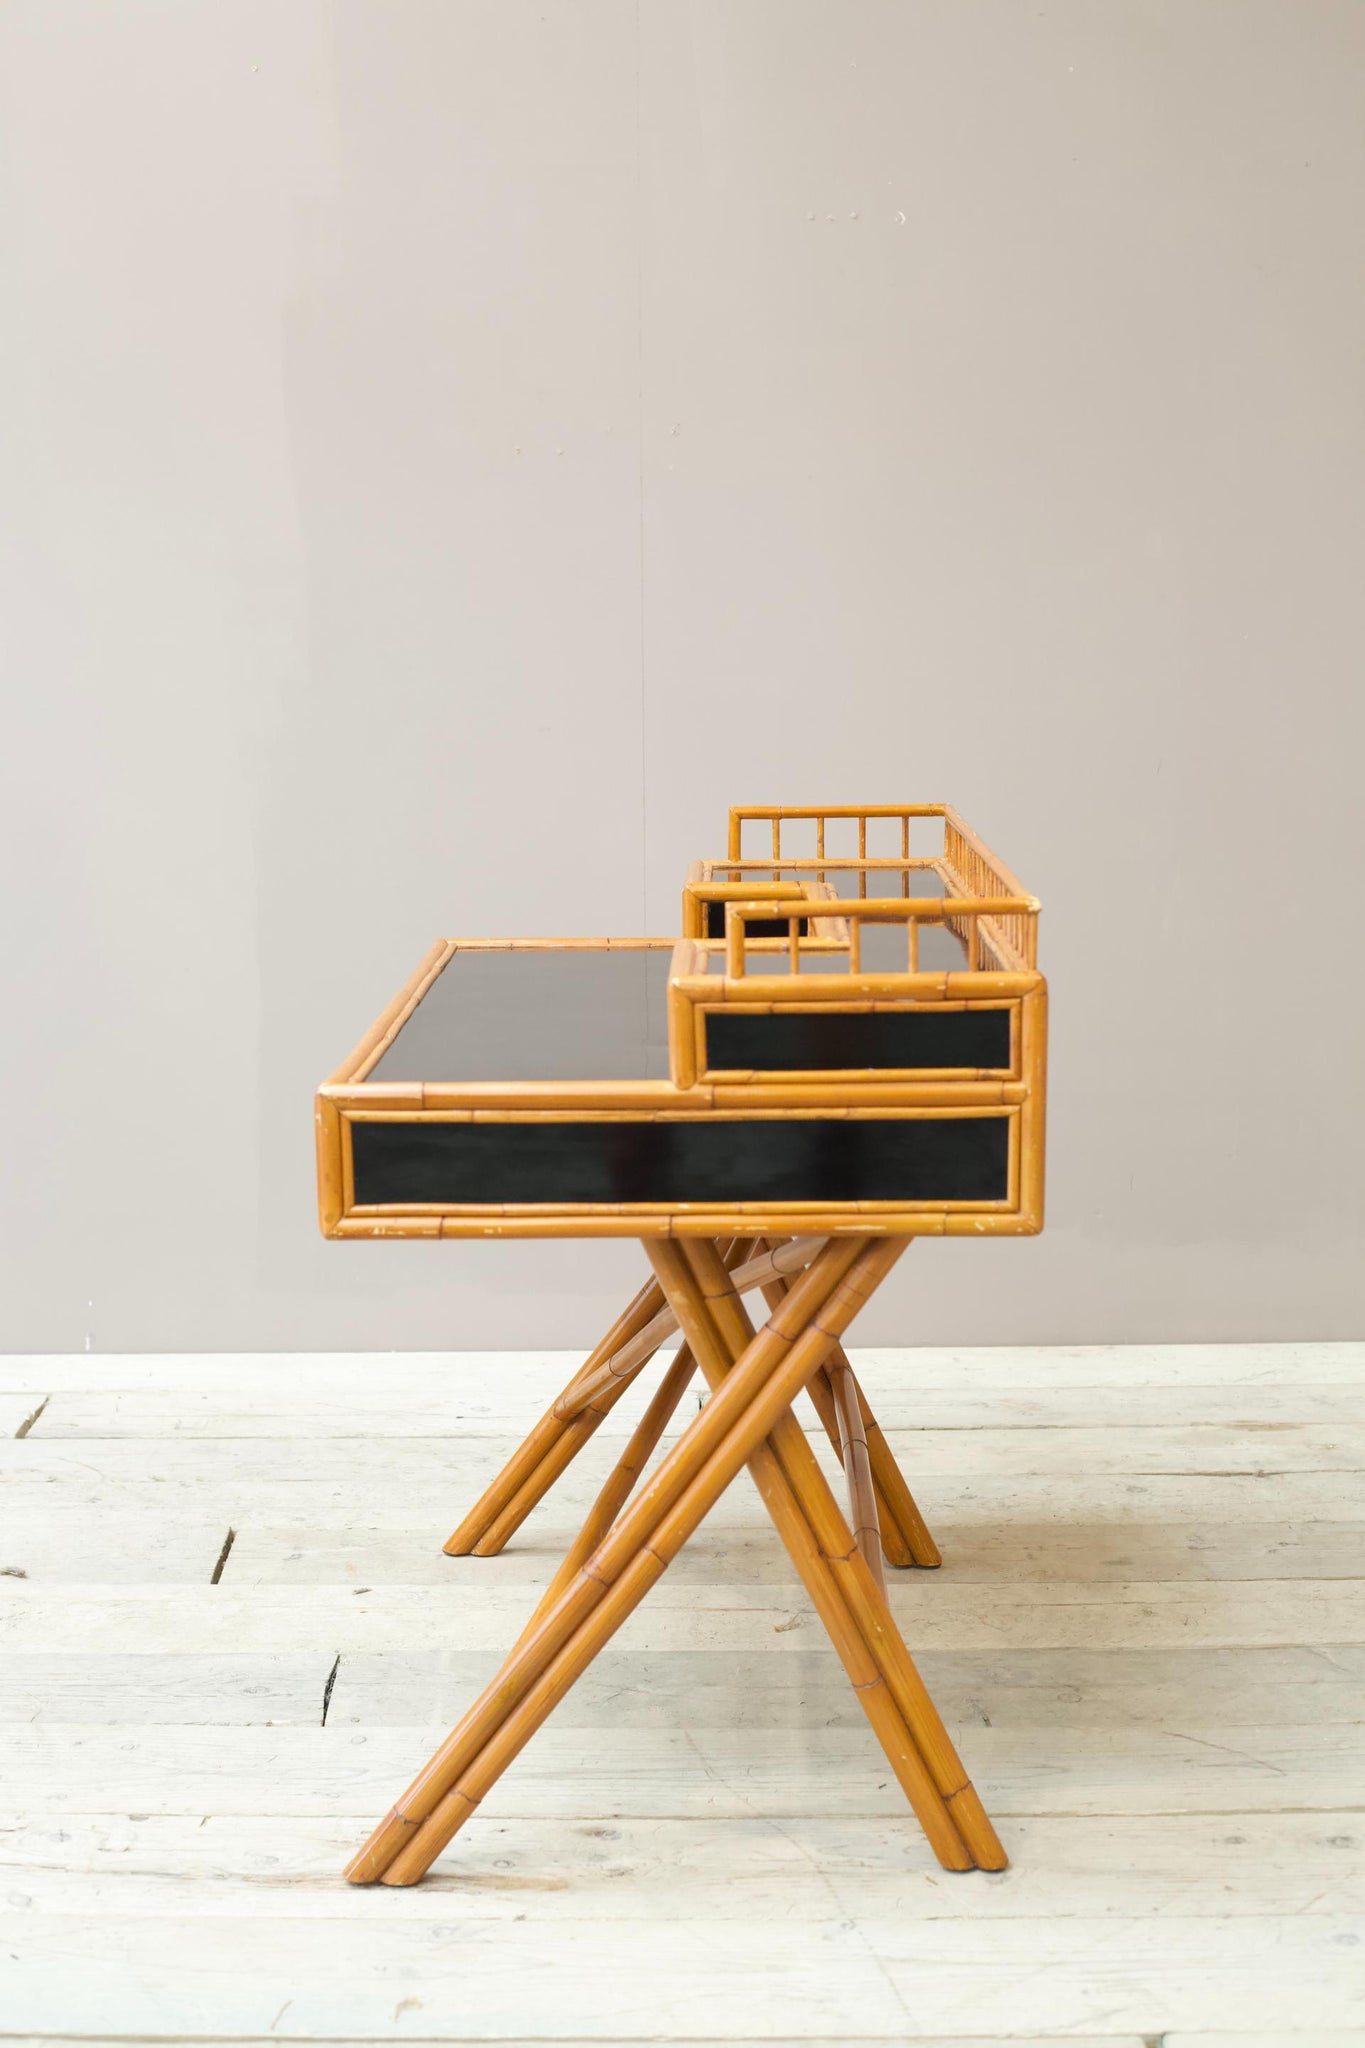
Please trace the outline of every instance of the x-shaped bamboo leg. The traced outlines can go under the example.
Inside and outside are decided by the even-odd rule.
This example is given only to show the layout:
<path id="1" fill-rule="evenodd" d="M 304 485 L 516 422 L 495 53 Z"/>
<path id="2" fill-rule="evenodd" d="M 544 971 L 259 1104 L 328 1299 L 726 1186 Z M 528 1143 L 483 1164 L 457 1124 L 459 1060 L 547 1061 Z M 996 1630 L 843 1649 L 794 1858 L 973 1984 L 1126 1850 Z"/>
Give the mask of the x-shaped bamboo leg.
<path id="1" fill-rule="evenodd" d="M 714 1394 L 574 1576 L 552 1596 L 499 1672 L 346 1870 L 351 1881 L 405 1885 L 418 1880 L 563 1695 L 646 1593 L 745 1463 L 749 1462 L 939 1859 L 949 1868 L 1002 1867 L 1004 1856 L 818 1467 L 789 1409 L 902 1250 L 902 1240 L 830 1239 L 754 1335 L 716 1248 L 700 1246 L 695 1267 L 669 1242 L 646 1245 L 692 1351 L 713 1383 Z"/>
<path id="2" fill-rule="evenodd" d="M 864 1484 L 857 1485 L 858 1461 L 849 1459 L 850 1491 L 868 1506 L 870 1545 L 855 1537 L 834 1498 L 804 1434 L 788 1407 L 747 1463 L 761 1495 L 843 1662 L 853 1687 L 942 1865 L 951 1869 L 1006 1867 L 1005 1854 L 890 1614 L 881 1577 L 876 1508 L 869 1465 L 863 1464 Z M 703 1240 L 659 1240 L 646 1247 L 688 1344 L 716 1394 L 756 1338 L 733 1281 L 711 1245 Z M 856 1387 L 838 1385 L 848 1369 L 835 1366 L 834 1396 L 846 1445 L 857 1412 Z M 866 1553 L 876 1546 L 877 1569 Z M 824 1370 L 834 1364 L 832 1346 Z"/>
<path id="3" fill-rule="evenodd" d="M 561 1475 L 678 1323 L 655 1279 L 640 1290 L 510 1460 L 443 1546 L 448 1555 L 496 1555 Z M 860 1409 L 879 1512 L 882 1548 L 889 1564 L 933 1568 L 941 1563 L 940 1554 L 841 1346 L 835 1345 L 829 1364 L 816 1374 L 808 1390 L 837 1455 L 844 1458 L 832 1375 L 845 1372 Z M 810 1241 L 767 1241 L 772 1260 L 787 1262 L 761 1284 L 768 1307 L 775 1308 L 815 1247 Z M 653 1448 L 673 1409 L 648 1447 Z"/>

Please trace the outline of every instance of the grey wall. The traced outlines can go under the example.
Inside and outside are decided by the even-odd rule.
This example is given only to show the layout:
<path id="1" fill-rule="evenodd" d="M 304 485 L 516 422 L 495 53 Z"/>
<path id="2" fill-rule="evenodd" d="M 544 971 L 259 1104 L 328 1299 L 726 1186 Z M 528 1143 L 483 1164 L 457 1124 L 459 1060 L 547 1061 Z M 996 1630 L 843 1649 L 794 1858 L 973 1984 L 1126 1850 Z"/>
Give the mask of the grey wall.
<path id="1" fill-rule="evenodd" d="M 1049 1229 L 1038 1242 L 922 1245 L 859 1334 L 940 1342 L 1359 1335 L 1362 1329 L 1361 560 L 1365 10 L 1351 0 L 933 0 L 391 0 L 11 0 L 1 13 L 6 923 L 2 1342 L 8 1349 L 319 1348 L 586 1342 L 639 1262 L 632 1246 L 325 1245 L 315 1236 L 309 1095 L 438 933 L 671 929 L 685 860 L 720 848 L 728 802 L 954 800 L 1043 898 L 1055 1030 Z"/>

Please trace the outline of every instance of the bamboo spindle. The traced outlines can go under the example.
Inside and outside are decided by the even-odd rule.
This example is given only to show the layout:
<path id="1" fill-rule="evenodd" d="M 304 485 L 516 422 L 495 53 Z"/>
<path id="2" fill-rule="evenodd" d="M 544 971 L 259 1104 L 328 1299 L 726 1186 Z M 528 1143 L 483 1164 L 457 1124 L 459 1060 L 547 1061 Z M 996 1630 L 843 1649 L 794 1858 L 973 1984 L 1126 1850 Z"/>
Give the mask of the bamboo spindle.
<path id="1" fill-rule="evenodd" d="M 768 1427 L 806 1381 L 901 1252 L 899 1240 L 832 1239 L 772 1317 L 717 1396 L 708 1402 L 535 1632 L 511 1656 L 346 1869 L 351 1882 L 374 1882 L 396 1865 L 389 1882 L 414 1883 L 472 1808 L 458 1785 L 504 1725 L 515 1722 L 516 1748 L 525 1739 L 640 1598 L 723 1492 Z"/>
<path id="2" fill-rule="evenodd" d="M 835 1455 L 842 1463 L 843 1445 L 827 1366 L 814 1376 L 807 1391 Z M 877 1507 L 882 1550 L 886 1561 L 899 1569 L 909 1568 L 915 1561 L 884 1499 L 878 1490 Z M 835 1354 L 831 1353 L 829 1364 L 833 1364 Z"/>
<path id="3" fill-rule="evenodd" d="M 774 1449 L 839 1584 L 853 1617 L 911 1732 L 934 1781 L 978 1867 L 1004 1869 L 1008 1860 L 890 1613 L 885 1593 L 877 1584 L 851 1534 L 807 1440 L 794 1417 L 788 1417 L 772 1431 Z M 751 1328 L 745 1309 L 718 1261 L 707 1270 L 706 1291 L 713 1311 L 727 1323 L 726 1342 L 738 1343 Z"/>
<path id="4" fill-rule="evenodd" d="M 926 1765 L 912 1729 L 878 1666 L 836 1577 L 833 1562 L 840 1546 L 816 1528 L 782 1461 L 779 1442 L 794 1433 L 805 1446 L 804 1435 L 788 1409 L 749 1461 L 749 1469 L 778 1531 L 835 1646 L 861 1704 L 940 1862 L 948 1869 L 971 1869 L 975 1861 Z M 713 1388 L 723 1384 L 731 1362 L 747 1345 L 745 1316 L 736 1295 L 724 1291 L 724 1276 L 704 1242 L 660 1247 L 655 1264 L 666 1293 L 677 1304 L 689 1342 Z M 854 1538 L 844 1527 L 844 1549 L 854 1551 Z"/>
<path id="5" fill-rule="evenodd" d="M 842 1346 L 835 1345 L 827 1362 L 811 1379 L 807 1392 L 836 1457 L 843 1461 L 843 1446 L 829 1374 L 836 1362 L 848 1363 Z M 881 1544 L 886 1561 L 898 1568 L 907 1568 L 917 1562 L 886 1500 L 877 1489 L 877 1505 Z M 770 1308 L 780 1301 L 784 1290 L 780 1282 L 764 1288 L 764 1298 Z"/>
<path id="6" fill-rule="evenodd" d="M 842 1443 L 829 1375 L 838 1363 L 848 1369 L 856 1385 L 876 1493 L 883 1551 L 887 1561 L 898 1568 L 935 1569 L 941 1567 L 942 1557 L 876 1418 L 841 1345 L 834 1346 L 826 1367 L 812 1378 L 808 1391 L 836 1456 L 843 1460 Z M 781 1297 L 785 1283 L 779 1279 L 763 1292 L 770 1309 Z"/>
<path id="7" fill-rule="evenodd" d="M 884 1598 L 887 1592 L 877 1503 L 856 1383 L 849 1367 L 831 1361 L 826 1370 L 833 1395 L 849 1499 L 849 1518 L 855 1540 Z"/>
<path id="8" fill-rule="evenodd" d="M 650 1281 L 640 1290 L 593 1351 L 558 1401 L 549 1409 L 444 1545 L 446 1555 L 494 1554 L 520 1524 L 608 1411 L 603 1407 L 589 1424 L 578 1431 L 540 1486 L 535 1485 L 546 1459 L 560 1446 L 569 1422 L 559 1411 L 562 1403 L 584 1384 L 592 1381 L 601 1363 L 637 1335 L 659 1309 L 662 1299 L 656 1283 Z M 500 1530 L 500 1540 L 488 1543 L 495 1526 Z"/>
<path id="9" fill-rule="evenodd" d="M 869 1456 L 881 1506 L 883 1532 L 889 1515 L 904 1542 L 912 1564 L 919 1569 L 936 1569 L 942 1565 L 941 1553 L 859 1384 L 858 1393 Z"/>

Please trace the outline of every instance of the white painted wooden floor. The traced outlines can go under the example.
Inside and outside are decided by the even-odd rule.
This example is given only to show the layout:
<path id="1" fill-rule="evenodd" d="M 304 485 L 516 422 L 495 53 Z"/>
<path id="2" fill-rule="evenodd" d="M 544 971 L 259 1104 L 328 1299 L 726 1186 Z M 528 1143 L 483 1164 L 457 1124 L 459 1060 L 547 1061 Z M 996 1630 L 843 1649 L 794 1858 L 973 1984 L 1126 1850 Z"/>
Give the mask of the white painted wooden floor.
<path id="1" fill-rule="evenodd" d="M 0 1362 L 1 1903 L 0 2039 L 16 2041 L 995 2042 L 1222 2048 L 1365 2043 L 1365 1345 L 861 1353 L 863 1379 L 946 1556 L 941 1573 L 893 1574 L 895 1610 L 1014 1860 L 1008 1874 L 948 1876 L 934 1864 L 744 1478 L 417 1891 L 352 1890 L 338 1871 L 513 1639 L 609 1460 L 605 1431 L 500 1560 L 446 1560 L 439 1544 L 577 1361 L 564 1355 L 10 1359 Z"/>

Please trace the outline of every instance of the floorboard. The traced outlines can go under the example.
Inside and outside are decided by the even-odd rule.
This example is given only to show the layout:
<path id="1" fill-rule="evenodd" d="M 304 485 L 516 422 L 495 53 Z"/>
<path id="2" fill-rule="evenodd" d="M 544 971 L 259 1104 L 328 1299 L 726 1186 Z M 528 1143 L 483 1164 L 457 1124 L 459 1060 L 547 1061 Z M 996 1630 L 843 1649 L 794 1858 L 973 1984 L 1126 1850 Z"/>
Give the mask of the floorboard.
<path id="1" fill-rule="evenodd" d="M 247 1884 L 258 1909 L 297 1918 L 355 1919 L 516 1920 L 531 1908 L 537 1920 L 635 1922 L 658 1918 L 664 1897 L 681 1920 L 696 1922 L 742 1915 L 753 1922 L 883 1917 L 995 1919 L 1162 1915 L 1255 1918 L 1269 1914 L 1347 1917 L 1365 1912 L 1360 1823 L 1332 1815 L 1241 1813 L 1235 1815 L 1017 1816 L 1010 1825 L 1012 1867 L 964 1886 L 940 1870 L 903 1816 L 704 1814 L 683 1818 L 616 1815 L 565 1822 L 545 1816 L 477 1815 L 427 1881 L 401 1896 L 349 1887 L 338 1875 L 354 1843 L 354 1822 L 334 1814 L 292 1818 L 284 1843 L 274 1814 L 24 1816 L 0 1813 L 0 1865 L 6 1892 L 42 1912 L 240 1917 Z"/>
<path id="2" fill-rule="evenodd" d="M 490 1400 L 518 1422 L 556 1395 L 581 1359 L 570 1351 L 506 1351 L 491 1353 L 370 1353 L 0 1354 L 0 1392 L 113 1392 L 141 1389 L 193 1392 L 216 1385 L 232 1385 L 255 1397 L 285 1384 L 341 1399 L 379 1380 L 398 1405 L 411 1406 L 452 1382 L 471 1405 Z M 1294 1384 L 1343 1384 L 1359 1389 L 1365 1379 L 1365 1341 L 1004 1347 L 863 1347 L 856 1356 L 881 1402 L 915 1389 L 1079 1388 L 1234 1387 L 1274 1389 Z"/>
<path id="3" fill-rule="evenodd" d="M 43 1812 L 251 1813 L 270 1805 L 285 1814 L 379 1816 L 424 1762 L 444 1724 L 390 1728 L 195 1725 L 111 1728 L 45 1722 L 8 1728 L 0 1768 L 0 1808 L 36 1801 Z M 1075 1729 L 967 1727 L 959 1730 L 974 1781 L 998 1823 L 1007 1814 L 1328 1811 L 1365 1807 L 1365 1728 L 1330 1722 L 1304 1726 L 1096 1727 Z M 879 1819 L 903 1811 L 902 1795 L 867 1727 L 742 1729 L 678 1726 L 583 1730 L 552 1720 L 498 1783 L 497 1811 L 514 1816 L 550 1814 L 573 1821 L 603 1815 L 773 1814 L 780 1817 L 853 1813 Z"/>
<path id="4" fill-rule="evenodd" d="M 630 1399 L 499 1559 L 445 1559 L 440 1541 L 575 1366 L 566 1355 L 0 1359 L 0 2042 L 7 2048 L 275 2042 L 784 2043 L 830 2048 L 912 2041 L 934 2048 L 1365 2048 L 1365 1346 L 1337 1344 L 866 1352 L 856 1362 L 945 1553 L 942 1572 L 893 1574 L 892 1605 L 1014 1859 L 1007 1873 L 950 1878 L 934 1864 L 746 1481 L 741 1481 L 417 1891 L 354 1890 L 339 1868 L 515 1636 L 639 1407 Z"/>
<path id="5" fill-rule="evenodd" d="M 526 1408 L 512 1402 L 470 1399 L 452 1374 L 447 1387 L 396 1407 L 388 1384 L 379 1377 L 328 1398 L 314 1387 L 296 1387 L 285 1377 L 258 1392 L 224 1381 L 191 1392 L 163 1387 L 130 1390 L 57 1392 L 49 1397 L 31 1432 L 46 1440 L 128 1438 L 265 1438 L 286 1435 L 341 1438 L 446 1438 L 514 1434 Z M 1005 1430 L 1111 1431 L 1115 1418 L 1114 1390 L 1103 1386 L 1085 1389 L 898 1389 L 875 1403 L 882 1429 L 933 1433 L 924 1449 L 929 1469 L 952 1470 L 936 1437 L 942 1433 L 988 1433 L 986 1448 L 1003 1454 L 997 1440 Z M 1307 1427 L 1365 1428 L 1365 1396 L 1351 1384 L 1256 1389 L 1192 1386 L 1125 1389 L 1122 1407 L 1123 1430 L 1162 1430 L 1214 1428 L 1245 1437 L 1281 1433 L 1297 1443 Z M 602 1426 L 608 1438 L 628 1434 L 631 1411 L 616 1409 Z M 0 1396 L 17 1411 L 33 1405 L 30 1396 Z M 684 1413 L 702 1405 L 696 1391 L 684 1402 Z M 1347 1438 L 1348 1452 L 1360 1452 L 1360 1438 Z"/>
<path id="6" fill-rule="evenodd" d="M 280 2040 L 330 2039 L 360 2032 L 401 2038 L 419 2028 L 447 2039 L 574 2038 L 574 2025 L 608 2037 L 648 2026 L 657 2040 L 733 2039 L 736 2034 L 870 2033 L 899 2039 L 966 2032 L 1164 2031 L 1174 2025 L 1327 2028 L 1356 2024 L 1364 1995 L 1358 1921 L 1311 1917 L 1011 1920 L 843 1918 L 754 1925 L 743 1918 L 685 1924 L 672 1915 L 664 1895 L 658 1920 L 632 1924 L 626 1943 L 615 1929 L 583 1921 L 542 1924 L 532 1916 L 473 1933 L 458 1917 L 412 1926 L 389 1912 L 344 1924 L 260 1917 L 250 1920 L 65 1914 L 0 1916 L 0 1946 L 23 1948 L 5 1973 L 9 2023 L 19 2030 L 99 2031 L 115 2005 L 142 2039 L 170 2033 L 269 2034 Z"/>
<path id="7" fill-rule="evenodd" d="M 44 1439 L 31 1434 L 23 1440 L 0 1438 L 0 1483 L 13 1514 L 86 1514 L 211 1515 L 235 1526 L 253 1518 L 269 1524 L 425 1528 L 435 1548 L 517 1445 L 516 1437 L 471 1436 L 468 1440 L 267 1438 L 251 1440 Z M 1261 1436 L 1260 1464 L 1248 1461 L 1248 1439 L 1229 1446 L 1237 1462 L 1188 1470 L 1162 1463 L 1172 1433 L 1143 1428 L 1125 1434 L 1126 1465 L 1112 1449 L 1103 1473 L 1090 1470 L 1073 1445 L 1071 1468 L 1062 1469 L 1052 1430 L 1038 1430 L 1034 1470 L 1016 1432 L 974 1433 L 977 1461 L 949 1474 L 932 1468 L 921 1432 L 895 1431 L 895 1448 L 926 1507 L 994 1527 L 1001 1517 L 1060 1526 L 1078 1522 L 1145 1529 L 1177 1523 L 1365 1522 L 1365 1431 L 1352 1447 L 1358 1462 L 1313 1468 L 1281 1456 L 1281 1432 Z M 564 1518 L 583 1515 L 601 1480 L 607 1444 L 569 1467 L 553 1505 Z M 1009 1439 L 1009 1471 L 993 1466 L 991 1433 Z M 1199 1447 L 1206 1458 L 1219 1452 L 1212 1440 Z M 532 1524 L 517 1541 L 536 1541 Z"/>
<path id="8" fill-rule="evenodd" d="M 0 1613 L 0 1651 L 219 1654 L 251 1646 L 268 1651 L 404 1651 L 432 1633 L 467 1649 L 505 1651 L 531 1606 L 524 1586 L 233 1586 L 228 1572 L 220 1584 L 177 1588 L 172 1599 L 163 1587 L 11 1583 Z M 1231 1582 L 1190 1584 L 1057 1582 L 1013 1584 L 998 1590 L 979 1583 L 956 1585 L 948 1567 L 939 1573 L 898 1574 L 889 1587 L 890 1603 L 913 1653 L 935 1649 L 1162 1648 L 1197 1640 L 1210 1648 L 1312 1643 L 1325 1648 L 1365 1642 L 1365 1580 Z M 697 1649 L 728 1653 L 750 1650 L 758 1639 L 777 1656 L 804 1652 L 807 1631 L 819 1629 L 798 1587 L 726 1585 L 718 1588 L 665 1578 L 627 1624 L 619 1640 L 638 1650 Z"/>

